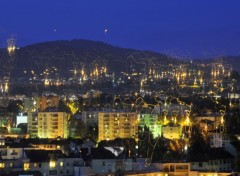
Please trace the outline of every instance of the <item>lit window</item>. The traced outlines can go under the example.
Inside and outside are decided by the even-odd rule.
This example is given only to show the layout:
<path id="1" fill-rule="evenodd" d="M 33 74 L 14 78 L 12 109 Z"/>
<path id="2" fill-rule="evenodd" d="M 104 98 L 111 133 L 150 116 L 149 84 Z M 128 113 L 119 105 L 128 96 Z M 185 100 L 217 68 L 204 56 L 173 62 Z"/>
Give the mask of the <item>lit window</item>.
<path id="1" fill-rule="evenodd" d="M 13 167 L 13 163 L 9 163 L 9 166 L 12 167 Z"/>
<path id="2" fill-rule="evenodd" d="M 4 168 L 5 167 L 5 163 L 0 163 L 0 168 Z"/>
<path id="3" fill-rule="evenodd" d="M 61 146 L 57 145 L 57 149 L 60 149 L 60 147 Z"/>
<path id="4" fill-rule="evenodd" d="M 63 162 L 60 162 L 60 166 L 62 167 L 63 166 Z"/>
<path id="5" fill-rule="evenodd" d="M 30 168 L 30 164 L 28 163 L 24 163 L 24 170 L 29 170 Z"/>
<path id="6" fill-rule="evenodd" d="M 51 169 L 52 168 L 56 166 L 56 162 L 54 161 L 50 161 L 49 165 Z"/>
<path id="7" fill-rule="evenodd" d="M 38 167 L 37 166 L 37 163 L 34 163 L 34 168 Z"/>

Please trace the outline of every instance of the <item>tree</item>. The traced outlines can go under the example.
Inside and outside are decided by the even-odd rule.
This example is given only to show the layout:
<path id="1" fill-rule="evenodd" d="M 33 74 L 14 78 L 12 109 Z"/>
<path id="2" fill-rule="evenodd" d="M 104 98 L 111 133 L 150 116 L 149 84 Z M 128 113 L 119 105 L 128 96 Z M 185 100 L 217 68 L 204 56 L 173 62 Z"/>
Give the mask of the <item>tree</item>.
<path id="1" fill-rule="evenodd" d="M 73 138 L 79 138 L 83 139 L 86 135 L 86 127 L 84 123 L 83 124 L 82 120 L 76 119 L 72 117 L 70 120 L 69 125 L 69 136 Z"/>
<path id="2" fill-rule="evenodd" d="M 61 101 L 60 99 L 59 104 L 59 111 L 69 113 L 67 114 L 71 114 L 71 110 L 62 99 Z"/>
<path id="3" fill-rule="evenodd" d="M 25 123 L 21 123 L 16 127 L 19 128 L 20 128 L 20 133 L 23 134 L 27 134 L 27 124 Z"/>
<path id="4" fill-rule="evenodd" d="M 208 146 L 205 140 L 204 139 L 203 135 L 202 135 L 199 130 L 195 125 L 194 127 L 193 125 L 191 134 L 190 137 L 191 135 L 189 142 L 190 145 L 189 150 L 190 158 L 194 156 L 200 156 L 205 154 L 208 148 Z"/>

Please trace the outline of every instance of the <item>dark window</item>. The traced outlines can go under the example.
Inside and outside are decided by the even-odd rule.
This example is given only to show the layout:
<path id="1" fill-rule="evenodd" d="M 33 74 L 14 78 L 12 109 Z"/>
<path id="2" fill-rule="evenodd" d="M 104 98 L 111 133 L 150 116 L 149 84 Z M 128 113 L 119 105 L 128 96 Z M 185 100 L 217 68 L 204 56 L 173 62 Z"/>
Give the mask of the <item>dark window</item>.
<path id="1" fill-rule="evenodd" d="M 199 167 L 202 167 L 203 165 L 203 163 L 201 162 L 199 162 Z"/>
<path id="2" fill-rule="evenodd" d="M 69 174 L 69 170 L 67 170 L 67 174 Z"/>
<path id="3" fill-rule="evenodd" d="M 39 167 L 41 167 L 41 163 L 39 163 Z"/>
<path id="4" fill-rule="evenodd" d="M 49 173 L 49 175 L 57 175 L 57 170 L 50 170 Z"/>
<path id="5" fill-rule="evenodd" d="M 103 161 L 102 166 L 105 166 L 105 162 L 104 163 Z"/>

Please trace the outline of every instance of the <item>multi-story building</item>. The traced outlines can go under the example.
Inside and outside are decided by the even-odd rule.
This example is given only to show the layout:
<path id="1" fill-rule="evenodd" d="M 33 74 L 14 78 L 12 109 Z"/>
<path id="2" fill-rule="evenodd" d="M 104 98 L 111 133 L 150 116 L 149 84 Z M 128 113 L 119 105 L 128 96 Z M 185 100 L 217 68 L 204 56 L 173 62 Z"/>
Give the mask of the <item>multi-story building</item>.
<path id="1" fill-rule="evenodd" d="M 36 112 L 29 112 L 27 118 L 27 132 L 32 138 L 33 136 L 33 138 L 38 136 L 38 113 Z"/>
<path id="2" fill-rule="evenodd" d="M 98 121 L 99 129 L 98 139 L 99 141 L 104 140 L 113 140 L 116 138 L 133 138 L 137 139 L 138 127 L 138 118 L 136 113 L 122 112 L 100 112 L 99 115 L 99 123 Z"/>
<path id="3" fill-rule="evenodd" d="M 53 107 L 57 108 L 59 107 L 59 103 L 60 97 L 56 95 L 43 95 L 45 96 L 37 97 L 28 97 L 24 98 L 23 103 L 23 112 L 30 112 L 43 111 L 47 109 L 45 108 Z"/>
<path id="4" fill-rule="evenodd" d="M 58 138 L 56 137 L 67 138 L 68 136 L 68 122 L 67 124 L 68 117 L 66 113 L 64 112 L 38 112 L 38 137 L 41 138 Z"/>
<path id="5" fill-rule="evenodd" d="M 40 108 L 40 97 L 25 97 L 23 100 L 23 112 L 35 112 L 39 110 Z"/>
<path id="6" fill-rule="evenodd" d="M 225 146 L 223 145 L 227 142 L 226 141 L 224 138 L 224 134 L 215 130 L 215 131 L 210 132 L 209 131 L 208 136 L 210 140 L 210 147 L 213 148 L 221 148 Z"/>
<path id="7" fill-rule="evenodd" d="M 152 133 L 154 138 L 155 138 L 159 136 L 161 136 L 161 125 L 158 120 L 158 115 L 156 114 L 139 114 L 138 116 L 138 120 L 139 124 L 138 124 L 140 128 L 144 128 L 144 126 L 148 127 L 151 132 Z"/>
<path id="8" fill-rule="evenodd" d="M 47 109 L 45 108 L 52 107 L 58 108 L 59 107 L 59 103 L 60 97 L 56 95 L 47 95 L 49 96 L 44 96 L 40 97 L 40 111 L 43 111 Z"/>
<path id="9" fill-rule="evenodd" d="M 83 120 L 84 124 L 89 125 L 94 125 L 98 124 L 98 113 L 101 111 L 97 110 L 99 111 L 95 110 L 97 111 L 83 111 L 82 114 L 82 122 Z"/>

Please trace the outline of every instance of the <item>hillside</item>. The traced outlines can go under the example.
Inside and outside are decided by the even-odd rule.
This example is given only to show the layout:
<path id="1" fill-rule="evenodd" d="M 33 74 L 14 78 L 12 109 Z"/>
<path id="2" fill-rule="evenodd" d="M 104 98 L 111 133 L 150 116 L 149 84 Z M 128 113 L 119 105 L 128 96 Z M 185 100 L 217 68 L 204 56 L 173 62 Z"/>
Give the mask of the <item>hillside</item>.
<path id="1" fill-rule="evenodd" d="M 7 54 L 6 49 L 0 51 L 0 72 L 1 76 L 11 71 L 11 77 L 19 78 L 23 77 L 27 78 L 35 75 L 39 75 L 43 74 L 44 70 L 48 69 L 48 71 L 59 77 L 67 77 L 72 76 L 74 69 L 89 68 L 93 68 L 97 65 L 100 66 L 107 65 L 108 71 L 117 74 L 128 71 L 130 67 L 137 71 L 143 72 L 148 65 L 152 65 L 156 67 L 172 64 L 177 65 L 185 61 L 169 57 L 169 56 L 149 51 L 143 51 L 117 47 L 101 42 L 86 40 L 73 40 L 69 41 L 65 40 L 55 41 L 33 44 L 16 50 L 15 54 L 10 56 Z M 223 61 L 233 66 L 234 70 L 240 71 L 239 63 L 240 57 L 232 57 L 223 57 Z M 199 62 L 210 63 L 214 61 L 212 58 L 208 60 L 194 61 L 195 63 Z"/>
<path id="2" fill-rule="evenodd" d="M 70 70 L 77 68 L 81 68 L 82 65 L 89 66 L 92 64 L 98 64 L 105 63 L 110 69 L 110 71 L 114 71 L 116 74 L 120 72 L 126 72 L 129 63 L 134 63 L 136 68 L 141 68 L 145 66 L 147 62 L 152 62 L 163 65 L 166 65 L 170 63 L 176 63 L 177 65 L 178 60 L 167 57 L 169 56 L 148 51 L 142 51 L 117 47 L 106 44 L 102 42 L 91 41 L 87 40 L 73 40 L 69 41 L 63 40 L 61 41 L 55 41 L 35 44 L 20 48 L 13 56 L 7 56 L 7 54 L 2 54 L 1 61 L 1 66 L 6 68 L 2 69 L 2 70 L 11 68 L 11 73 L 13 77 L 22 77 L 30 74 L 33 69 L 36 74 L 42 73 L 46 68 L 57 68 L 59 76 L 67 76 L 70 74 Z"/>

